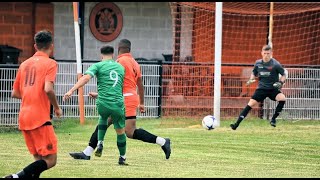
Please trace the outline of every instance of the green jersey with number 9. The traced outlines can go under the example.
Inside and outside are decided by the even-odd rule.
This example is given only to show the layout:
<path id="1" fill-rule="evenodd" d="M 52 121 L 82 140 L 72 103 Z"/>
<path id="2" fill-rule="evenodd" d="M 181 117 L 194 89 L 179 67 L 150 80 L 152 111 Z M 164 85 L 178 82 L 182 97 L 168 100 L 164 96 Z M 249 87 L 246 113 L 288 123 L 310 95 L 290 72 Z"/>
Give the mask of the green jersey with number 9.
<path id="1" fill-rule="evenodd" d="M 92 79 L 95 75 L 97 79 L 98 94 L 98 97 L 97 102 L 117 102 L 122 101 L 123 103 L 123 84 L 125 71 L 123 66 L 112 59 L 108 59 L 110 60 L 104 60 L 100 62 L 94 64 L 90 66 L 84 74 L 89 74 Z"/>

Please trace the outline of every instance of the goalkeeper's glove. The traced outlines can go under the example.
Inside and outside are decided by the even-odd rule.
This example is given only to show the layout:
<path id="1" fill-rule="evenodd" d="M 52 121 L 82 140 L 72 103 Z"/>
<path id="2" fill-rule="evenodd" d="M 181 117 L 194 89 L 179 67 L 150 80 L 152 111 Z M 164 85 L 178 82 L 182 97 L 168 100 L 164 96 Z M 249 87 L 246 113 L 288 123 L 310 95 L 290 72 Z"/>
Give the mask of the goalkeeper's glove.
<path id="1" fill-rule="evenodd" d="M 254 81 L 255 83 L 255 79 L 249 79 L 246 83 L 247 86 L 253 83 Z"/>
<path id="2" fill-rule="evenodd" d="M 284 83 L 285 82 L 280 81 L 275 83 L 274 82 L 273 87 L 274 87 L 278 89 L 281 89 Z"/>

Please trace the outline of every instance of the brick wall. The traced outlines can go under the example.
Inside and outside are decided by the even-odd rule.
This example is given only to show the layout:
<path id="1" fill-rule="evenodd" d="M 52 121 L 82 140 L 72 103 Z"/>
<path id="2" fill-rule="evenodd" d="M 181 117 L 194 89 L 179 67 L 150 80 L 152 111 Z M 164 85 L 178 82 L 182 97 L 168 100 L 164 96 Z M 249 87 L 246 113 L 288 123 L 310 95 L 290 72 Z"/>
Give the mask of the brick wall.
<path id="1" fill-rule="evenodd" d="M 43 3 L 21 2 L 0 2 L 0 44 L 12 46 L 18 48 L 22 50 L 19 57 L 19 62 L 21 62 L 32 56 L 35 51 L 33 45 L 34 44 L 33 37 L 35 32 L 41 29 L 47 29 L 53 32 L 53 4 L 49 3 Z M 33 13 L 33 9 L 35 13 L 35 18 L 34 20 Z"/>

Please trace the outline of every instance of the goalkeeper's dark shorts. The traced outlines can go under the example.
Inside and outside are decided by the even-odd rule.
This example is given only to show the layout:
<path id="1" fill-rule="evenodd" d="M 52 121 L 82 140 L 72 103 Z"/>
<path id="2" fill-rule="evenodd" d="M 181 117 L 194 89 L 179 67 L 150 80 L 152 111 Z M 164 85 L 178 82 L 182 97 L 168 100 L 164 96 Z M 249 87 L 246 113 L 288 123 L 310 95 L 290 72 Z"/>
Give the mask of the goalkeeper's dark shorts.
<path id="1" fill-rule="evenodd" d="M 276 101 L 276 97 L 279 93 L 283 93 L 278 89 L 256 89 L 256 90 L 251 98 L 252 99 L 257 100 L 255 101 L 260 102 L 262 101 L 268 97 L 272 100 L 275 101 Z"/>

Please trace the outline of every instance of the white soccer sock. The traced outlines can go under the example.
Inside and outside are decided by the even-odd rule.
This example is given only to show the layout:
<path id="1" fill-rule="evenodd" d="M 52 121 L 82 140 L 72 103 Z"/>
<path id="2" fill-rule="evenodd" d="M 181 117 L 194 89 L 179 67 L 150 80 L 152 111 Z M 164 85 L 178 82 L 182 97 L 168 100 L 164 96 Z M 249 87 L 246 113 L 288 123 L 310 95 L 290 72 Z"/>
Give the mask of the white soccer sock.
<path id="1" fill-rule="evenodd" d="M 91 156 L 94 151 L 94 150 L 91 146 L 87 146 L 87 147 L 83 152 L 85 155 L 90 156 Z"/>
<path id="2" fill-rule="evenodd" d="M 157 137 L 156 140 L 156 144 L 159 144 L 157 145 L 163 146 L 165 144 L 166 140 L 165 139 L 161 137 Z"/>
<path id="3" fill-rule="evenodd" d="M 122 155 L 124 156 L 119 156 L 122 157 L 124 159 L 126 159 L 126 155 Z"/>

